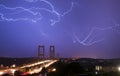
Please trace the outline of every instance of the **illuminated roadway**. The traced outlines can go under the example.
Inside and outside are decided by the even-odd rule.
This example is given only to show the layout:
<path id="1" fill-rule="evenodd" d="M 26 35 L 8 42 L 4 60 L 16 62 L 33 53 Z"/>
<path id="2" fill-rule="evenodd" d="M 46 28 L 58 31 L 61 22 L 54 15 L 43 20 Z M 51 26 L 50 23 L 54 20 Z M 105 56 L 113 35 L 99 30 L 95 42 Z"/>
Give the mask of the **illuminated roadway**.
<path id="1" fill-rule="evenodd" d="M 44 60 L 42 61 L 41 61 L 34 63 L 26 65 L 19 67 L 17 67 L 13 69 L 10 68 L 10 69 L 1 70 L 0 72 L 0 76 L 7 73 L 8 74 L 12 74 L 13 75 L 16 70 L 21 70 L 21 69 L 33 67 L 39 65 L 43 65 L 38 68 L 35 68 L 29 71 L 26 72 L 30 74 L 39 73 L 42 69 L 43 67 L 47 67 L 46 68 L 50 66 L 52 64 L 58 61 L 56 60 Z"/>

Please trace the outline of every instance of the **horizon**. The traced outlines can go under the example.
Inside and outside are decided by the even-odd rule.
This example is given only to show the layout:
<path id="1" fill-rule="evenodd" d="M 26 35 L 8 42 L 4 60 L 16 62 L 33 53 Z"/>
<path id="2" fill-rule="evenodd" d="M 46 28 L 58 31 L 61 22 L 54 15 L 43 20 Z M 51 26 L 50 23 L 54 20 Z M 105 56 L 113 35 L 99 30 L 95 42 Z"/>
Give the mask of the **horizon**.
<path id="1" fill-rule="evenodd" d="M 65 58 L 70 59 L 74 59 L 72 58 L 79 59 L 104 59 L 102 60 L 106 59 L 104 60 L 111 59 L 120 59 L 120 58 L 97 58 L 85 57 L 77 57 L 79 58 L 73 57 L 61 57 L 58 59 L 67 59 Z M 33 56 L 34 57 L 29 56 L 31 57 L 25 56 L 27 57 L 0 57 L 1 58 L 19 58 L 17 59 L 22 58 L 40 58 L 36 56 L 37 57 Z M 50 58 L 48 57 L 44 59 Z"/>

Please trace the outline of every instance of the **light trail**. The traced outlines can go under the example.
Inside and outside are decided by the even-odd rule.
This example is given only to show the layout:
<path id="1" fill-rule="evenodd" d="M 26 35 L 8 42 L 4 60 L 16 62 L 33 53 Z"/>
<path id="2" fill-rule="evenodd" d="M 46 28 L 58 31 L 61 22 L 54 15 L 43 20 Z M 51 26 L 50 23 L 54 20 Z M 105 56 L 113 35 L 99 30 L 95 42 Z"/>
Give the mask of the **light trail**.
<path id="1" fill-rule="evenodd" d="M 21 68 L 31 67 L 34 66 L 42 64 L 48 62 L 52 61 L 50 60 L 45 60 L 43 61 L 42 61 L 31 64 L 20 67 Z"/>
<path id="2" fill-rule="evenodd" d="M 39 68 L 37 69 L 32 69 L 34 70 L 27 72 L 31 74 L 38 73 L 42 70 L 43 67 L 47 68 L 48 67 L 54 63 L 58 61 L 56 60 L 51 60 L 49 63 L 45 64 Z"/>
<path id="3" fill-rule="evenodd" d="M 27 72 L 30 74 L 39 73 L 42 69 L 42 67 L 46 67 L 46 68 L 50 66 L 52 64 L 58 61 L 56 60 L 43 60 L 45 61 L 40 61 L 35 63 L 26 65 L 21 67 L 17 67 L 13 69 L 10 68 L 10 69 L 1 70 L 0 72 L 0 76 L 2 76 L 4 74 L 9 73 L 7 74 L 12 74 L 13 75 L 15 71 L 20 70 L 25 68 L 32 67 L 42 64 L 45 64 L 37 69 L 36 68 L 30 71 Z"/>

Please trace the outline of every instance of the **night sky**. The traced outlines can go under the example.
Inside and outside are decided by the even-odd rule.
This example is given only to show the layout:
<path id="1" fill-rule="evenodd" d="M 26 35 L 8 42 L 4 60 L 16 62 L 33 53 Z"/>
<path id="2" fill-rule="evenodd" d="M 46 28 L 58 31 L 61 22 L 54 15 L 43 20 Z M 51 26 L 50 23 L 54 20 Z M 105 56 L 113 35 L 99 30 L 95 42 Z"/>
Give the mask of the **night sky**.
<path id="1" fill-rule="evenodd" d="M 46 54 L 48 57 L 49 53 L 49 48 L 50 44 L 55 46 L 56 54 L 60 53 L 60 57 L 81 57 L 102 58 L 120 58 L 120 24 L 120 0 L 0 0 L 0 57 L 26 57 L 37 56 L 37 53 L 38 45 L 44 45 L 45 47 Z"/>

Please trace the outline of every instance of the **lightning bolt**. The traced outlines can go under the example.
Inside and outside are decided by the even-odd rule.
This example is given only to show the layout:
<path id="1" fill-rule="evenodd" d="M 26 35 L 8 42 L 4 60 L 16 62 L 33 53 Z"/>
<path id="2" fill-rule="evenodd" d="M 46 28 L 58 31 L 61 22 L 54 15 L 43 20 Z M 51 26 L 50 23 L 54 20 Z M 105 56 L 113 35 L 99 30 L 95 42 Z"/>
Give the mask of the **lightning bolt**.
<path id="1" fill-rule="evenodd" d="M 93 27 L 86 37 L 82 40 L 80 40 L 78 36 L 74 33 L 73 35 L 74 39 L 73 37 L 73 43 L 76 43 L 77 42 L 85 46 L 89 46 L 100 42 L 104 40 L 103 38 L 98 40 L 93 40 L 91 37 L 94 33 L 96 30 L 102 31 L 109 30 L 116 30 L 113 28 L 118 27 L 120 27 L 120 25 L 118 24 L 114 25 L 116 26 L 104 27 L 106 28 Z"/>
<path id="2" fill-rule="evenodd" d="M 0 6 L 1 9 L 0 9 L 0 19 L 1 19 L 1 21 L 4 21 L 5 20 L 5 21 L 20 21 L 20 20 L 23 20 L 23 21 L 32 21 L 32 22 L 36 22 L 37 20 L 41 20 L 42 17 L 40 13 L 37 13 L 30 10 L 30 9 L 26 9 L 22 7 L 15 7 L 15 8 L 6 7 L 5 5 L 2 5 L 2 4 Z M 26 17 L 21 17 L 21 18 L 13 18 L 11 17 L 12 16 L 12 14 L 15 16 L 15 14 L 18 15 L 19 13 L 17 13 L 18 11 L 22 13 L 22 12 L 26 12 L 31 15 L 30 15 L 35 16 L 35 17 L 38 16 L 39 18 L 36 19 L 36 18 L 34 18 L 33 19 L 32 18 L 31 19 Z M 7 13 L 1 10 L 7 10 L 7 12 L 11 11 L 11 13 Z M 9 16 L 11 14 L 11 16 L 10 17 L 6 17 Z M 15 13 L 16 12 L 16 13 Z"/>
<path id="3" fill-rule="evenodd" d="M 71 2 L 71 7 L 66 11 L 62 13 L 62 14 L 58 12 L 55 10 L 55 6 L 50 2 L 46 0 L 24 0 L 27 2 L 33 3 L 34 1 L 34 3 L 38 2 L 42 2 L 46 4 L 50 7 L 50 9 L 37 7 L 28 8 L 22 7 L 8 7 L 4 5 L 0 4 L 0 21 L 22 21 L 20 20 L 24 21 L 39 22 L 43 19 L 44 16 L 42 15 L 40 11 L 44 11 L 49 13 L 57 17 L 55 18 L 57 19 L 49 19 L 50 23 L 52 26 L 59 22 L 60 22 L 61 18 L 62 17 L 66 15 L 71 12 L 74 6 L 74 2 Z M 25 13 L 26 13 L 30 15 L 31 16 L 25 16 L 24 12 Z M 20 15 L 19 17 L 17 16 Z"/>

